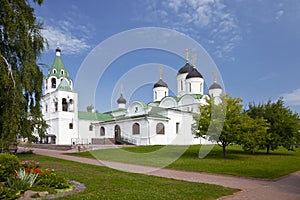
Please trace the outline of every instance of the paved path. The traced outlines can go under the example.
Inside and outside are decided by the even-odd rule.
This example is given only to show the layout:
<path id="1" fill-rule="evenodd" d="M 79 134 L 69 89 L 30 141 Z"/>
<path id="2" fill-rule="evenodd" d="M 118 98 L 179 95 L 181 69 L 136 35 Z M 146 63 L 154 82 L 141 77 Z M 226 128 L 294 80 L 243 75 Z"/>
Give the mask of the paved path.
<path id="1" fill-rule="evenodd" d="M 221 198 L 221 199 L 232 200 L 278 200 L 300 200 L 300 171 L 285 176 L 276 180 L 270 181 L 248 178 L 238 177 L 227 175 L 220 175 L 205 173 L 185 171 L 168 169 L 164 169 L 146 166 L 142 166 L 138 165 L 99 160 L 68 155 L 62 154 L 67 152 L 45 149 L 31 149 L 37 154 L 69 160 L 77 162 L 101 166 L 109 166 L 109 167 L 125 171 L 150 175 L 161 177 L 171 178 L 181 180 L 192 182 L 196 182 L 214 184 L 232 188 L 237 188 L 242 190 L 234 194 L 234 195 Z"/>

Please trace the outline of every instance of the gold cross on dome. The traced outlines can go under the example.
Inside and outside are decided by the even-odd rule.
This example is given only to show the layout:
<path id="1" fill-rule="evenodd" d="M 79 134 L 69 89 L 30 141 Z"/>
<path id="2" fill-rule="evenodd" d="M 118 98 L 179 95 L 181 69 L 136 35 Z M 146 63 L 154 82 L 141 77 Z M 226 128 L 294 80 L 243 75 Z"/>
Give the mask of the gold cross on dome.
<path id="1" fill-rule="evenodd" d="M 189 55 L 190 49 L 188 48 L 185 49 L 186 59 L 187 64 L 189 60 Z"/>
<path id="2" fill-rule="evenodd" d="M 192 60 L 192 64 L 195 69 L 196 67 L 197 59 L 197 55 L 195 54 L 193 54 L 191 58 Z"/>

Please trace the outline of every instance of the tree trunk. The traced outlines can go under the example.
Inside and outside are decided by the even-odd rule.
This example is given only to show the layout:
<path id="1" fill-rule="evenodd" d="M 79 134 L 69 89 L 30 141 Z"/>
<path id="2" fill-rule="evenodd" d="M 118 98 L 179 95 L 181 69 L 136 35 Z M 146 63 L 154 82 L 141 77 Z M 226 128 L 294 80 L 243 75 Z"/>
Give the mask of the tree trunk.
<path id="1" fill-rule="evenodd" d="M 226 145 L 224 144 L 222 144 L 223 153 L 223 157 L 226 158 L 227 154 L 226 156 Z"/>
<path id="2" fill-rule="evenodd" d="M 267 150 L 266 154 L 270 154 L 270 145 L 267 145 Z"/>

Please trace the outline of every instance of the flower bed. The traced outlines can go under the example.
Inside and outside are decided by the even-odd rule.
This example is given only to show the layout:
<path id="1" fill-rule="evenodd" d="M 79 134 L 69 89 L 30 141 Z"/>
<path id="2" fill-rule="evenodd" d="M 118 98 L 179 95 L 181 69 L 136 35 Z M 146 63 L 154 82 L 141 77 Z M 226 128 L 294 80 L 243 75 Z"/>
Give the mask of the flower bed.
<path id="1" fill-rule="evenodd" d="M 0 154 L 0 178 L 3 182 L 0 186 L 0 199 L 16 199 L 29 189 L 35 191 L 46 191 L 51 194 L 53 194 L 61 192 L 70 191 L 73 189 L 73 185 L 63 176 L 56 173 L 54 169 L 41 169 L 39 161 L 32 160 L 28 160 L 20 162 L 16 156 L 8 154 Z"/>

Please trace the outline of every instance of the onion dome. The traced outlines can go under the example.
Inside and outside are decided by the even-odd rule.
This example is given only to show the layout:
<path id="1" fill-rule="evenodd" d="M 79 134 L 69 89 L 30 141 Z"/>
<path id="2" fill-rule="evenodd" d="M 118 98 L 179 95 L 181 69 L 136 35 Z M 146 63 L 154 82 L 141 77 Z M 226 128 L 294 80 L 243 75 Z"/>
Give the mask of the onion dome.
<path id="1" fill-rule="evenodd" d="M 160 78 L 158 82 L 154 84 L 153 88 L 160 87 L 164 87 L 168 88 L 168 85 L 161 79 Z"/>
<path id="2" fill-rule="evenodd" d="M 214 89 L 222 89 L 222 88 L 218 83 L 214 82 L 209 88 L 209 90 Z"/>
<path id="3" fill-rule="evenodd" d="M 186 79 L 195 78 L 203 78 L 203 77 L 198 71 L 195 67 L 192 67 L 191 71 L 190 71 L 186 77 Z"/>
<path id="4" fill-rule="evenodd" d="M 179 70 L 177 75 L 181 74 L 188 73 L 194 68 L 187 62 L 183 67 Z"/>
<path id="5" fill-rule="evenodd" d="M 122 93 L 117 101 L 118 104 L 126 104 L 126 100 L 123 96 Z"/>

